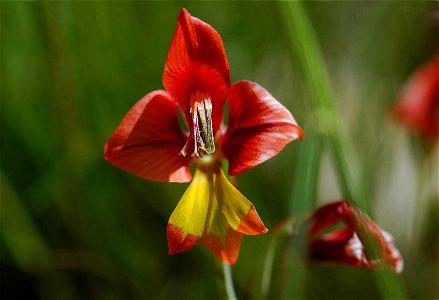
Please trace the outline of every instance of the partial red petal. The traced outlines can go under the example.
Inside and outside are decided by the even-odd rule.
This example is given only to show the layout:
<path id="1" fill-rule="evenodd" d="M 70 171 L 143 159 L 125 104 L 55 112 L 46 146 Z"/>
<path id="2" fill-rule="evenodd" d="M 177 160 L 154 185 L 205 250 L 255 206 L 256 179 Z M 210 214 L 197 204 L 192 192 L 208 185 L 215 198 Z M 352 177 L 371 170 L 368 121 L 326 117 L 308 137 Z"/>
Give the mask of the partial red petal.
<path id="1" fill-rule="evenodd" d="M 233 228 L 228 228 L 224 243 L 219 236 L 212 234 L 207 235 L 201 240 L 208 248 L 213 254 L 224 262 L 232 265 L 236 263 L 238 257 L 243 234 L 232 229 Z"/>
<path id="2" fill-rule="evenodd" d="M 183 252 L 192 248 L 196 244 L 197 244 L 201 237 L 196 237 L 189 233 L 184 234 L 182 229 L 175 225 L 168 223 L 167 228 L 168 249 L 169 248 L 168 254 L 171 255 L 178 253 Z"/>
<path id="3" fill-rule="evenodd" d="M 105 147 L 105 158 L 112 164 L 145 179 L 157 181 L 170 182 L 187 182 L 191 180 L 191 174 L 188 166 L 191 158 L 178 155 L 185 143 L 186 138 L 180 127 L 178 115 L 178 109 L 176 104 L 165 91 L 155 91 L 148 94 L 135 104 L 126 115 L 118 127 L 110 137 Z"/>
<path id="4" fill-rule="evenodd" d="M 230 162 L 229 169 L 229 174 L 235 176 L 271 158 L 276 155 L 289 143 L 298 138 L 303 139 L 303 132 L 289 111 L 281 104 L 266 90 L 257 84 L 249 81 L 240 81 L 232 85 L 229 96 L 229 122 L 227 130 L 222 140 L 222 147 L 224 155 Z"/>
<path id="5" fill-rule="evenodd" d="M 439 53 L 435 58 L 430 62 L 419 68 L 411 77 L 406 84 L 395 107 L 395 116 L 413 130 L 427 137 L 439 139 Z"/>
<path id="6" fill-rule="evenodd" d="M 198 19 L 191 16 L 186 9 L 182 9 L 181 13 L 177 20 L 178 26 L 171 43 L 166 60 L 163 76 L 163 83 L 166 89 L 173 98 L 176 99 L 185 114 L 186 120 L 191 125 L 190 110 L 191 98 L 201 94 L 210 97 L 213 105 L 213 128 L 215 132 L 222 120 L 224 102 L 225 102 L 230 84 L 230 76 L 229 67 L 222 40 L 219 34 L 208 24 Z M 194 101 L 203 99 L 191 99 Z"/>
<path id="7" fill-rule="evenodd" d="M 361 256 L 364 252 L 360 241 L 360 257 L 357 255 L 359 251 L 355 251 L 350 242 L 354 240 L 355 232 L 350 228 L 346 228 L 330 234 L 330 236 L 326 235 L 318 239 L 315 239 L 310 242 L 310 257 L 315 261 L 328 262 L 335 264 L 345 264 L 360 267 L 364 264 L 364 260 Z"/>

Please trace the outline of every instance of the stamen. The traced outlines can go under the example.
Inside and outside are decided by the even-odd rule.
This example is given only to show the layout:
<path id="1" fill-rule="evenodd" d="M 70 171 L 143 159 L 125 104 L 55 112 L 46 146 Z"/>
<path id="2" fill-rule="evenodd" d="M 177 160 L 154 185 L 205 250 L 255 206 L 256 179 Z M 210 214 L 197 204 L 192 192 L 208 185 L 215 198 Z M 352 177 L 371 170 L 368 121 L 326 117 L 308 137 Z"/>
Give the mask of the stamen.
<path id="1" fill-rule="evenodd" d="M 213 133 L 212 120 L 212 104 L 210 98 L 207 98 L 200 101 L 196 101 L 193 106 L 192 112 L 193 116 L 193 130 L 194 142 L 195 146 L 193 156 L 197 157 L 201 156 L 198 149 L 203 150 L 206 154 L 212 154 L 215 150 L 215 146 Z"/>
<path id="2" fill-rule="evenodd" d="M 194 152 L 191 156 L 198 157 L 200 156 L 198 152 L 198 145 L 200 142 L 203 143 L 202 139 L 199 138 L 200 134 L 199 130 L 198 113 L 197 109 L 195 108 L 193 111 L 193 123 L 194 133 L 193 131 L 194 137 Z"/>

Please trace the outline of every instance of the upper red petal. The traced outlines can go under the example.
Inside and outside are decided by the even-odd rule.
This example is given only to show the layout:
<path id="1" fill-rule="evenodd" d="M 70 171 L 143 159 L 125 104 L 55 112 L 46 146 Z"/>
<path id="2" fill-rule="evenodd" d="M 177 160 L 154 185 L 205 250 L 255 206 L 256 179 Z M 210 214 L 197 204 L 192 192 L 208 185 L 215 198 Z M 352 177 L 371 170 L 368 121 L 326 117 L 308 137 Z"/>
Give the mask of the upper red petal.
<path id="1" fill-rule="evenodd" d="M 219 34 L 208 24 L 190 15 L 186 9 L 182 9 L 181 13 L 177 20 L 178 24 L 177 28 L 172 40 L 166 60 L 163 76 L 163 83 L 168 93 L 178 102 L 184 113 L 188 124 L 191 124 L 190 111 L 190 104 L 191 96 L 203 94 L 210 97 L 213 105 L 213 128 L 215 132 L 222 120 L 224 102 L 225 102 L 230 84 L 230 76 L 229 67 L 222 40 Z"/>
<path id="2" fill-rule="evenodd" d="M 114 165 L 145 179 L 157 181 L 176 182 L 187 182 L 191 180 L 191 175 L 188 165 L 190 161 L 191 157 L 184 157 L 178 154 L 185 143 L 186 138 L 180 127 L 178 115 L 178 109 L 176 104 L 165 91 L 155 91 L 148 94 L 135 104 L 126 115 L 120 124 L 110 137 L 105 147 L 105 158 Z"/>
<path id="3" fill-rule="evenodd" d="M 227 130 L 222 140 L 222 148 L 224 155 L 230 162 L 229 169 L 229 175 L 236 175 L 253 167 L 271 158 L 277 154 L 290 142 L 298 138 L 303 139 L 303 132 L 289 111 L 280 103 L 266 90 L 254 82 L 244 81 L 240 81 L 232 85 L 229 96 L 229 122 Z"/>

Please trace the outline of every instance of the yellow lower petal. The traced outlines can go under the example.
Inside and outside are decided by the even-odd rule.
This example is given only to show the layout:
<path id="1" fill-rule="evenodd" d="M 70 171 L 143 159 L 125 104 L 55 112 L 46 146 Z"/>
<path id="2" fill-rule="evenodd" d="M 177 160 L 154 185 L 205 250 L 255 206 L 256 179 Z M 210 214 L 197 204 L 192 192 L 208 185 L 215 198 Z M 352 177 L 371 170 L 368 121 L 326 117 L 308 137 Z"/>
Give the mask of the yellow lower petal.
<path id="1" fill-rule="evenodd" d="M 251 202 L 246 199 L 226 178 L 218 161 L 209 164 L 199 165 L 191 183 L 172 214 L 169 221 L 167 231 L 169 250 L 169 255 L 190 249 L 201 240 L 217 257 L 228 263 L 234 263 L 238 255 L 242 234 L 254 234 L 265 233 L 267 230 L 257 214 Z"/>

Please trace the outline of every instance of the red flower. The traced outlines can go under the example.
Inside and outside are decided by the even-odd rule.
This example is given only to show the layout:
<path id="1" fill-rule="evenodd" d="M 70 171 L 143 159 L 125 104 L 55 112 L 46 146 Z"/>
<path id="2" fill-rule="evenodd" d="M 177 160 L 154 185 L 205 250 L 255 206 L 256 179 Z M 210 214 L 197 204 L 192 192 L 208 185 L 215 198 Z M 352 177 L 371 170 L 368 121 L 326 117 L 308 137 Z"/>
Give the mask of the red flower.
<path id="1" fill-rule="evenodd" d="M 227 159 L 229 163 L 229 175 L 237 175 L 275 156 L 291 141 L 303 137 L 303 133 L 291 114 L 265 89 L 253 82 L 239 81 L 231 86 L 229 68 L 221 37 L 211 26 L 192 16 L 183 8 L 177 20 L 178 26 L 171 43 L 165 64 L 163 82 L 166 91 L 154 91 L 143 97 L 127 114 L 106 144 L 105 157 L 110 163 L 145 179 L 166 182 L 189 182 L 192 178 L 188 165 L 193 162 L 197 165 L 194 178 L 170 218 L 167 229 L 169 254 L 185 251 L 201 241 L 218 257 L 231 264 L 235 263 L 243 234 L 259 234 L 267 231 L 252 204 L 234 187 L 229 183 L 222 170 L 220 159 Z M 224 104 L 228 100 L 229 106 L 229 120 L 226 128 L 220 129 L 223 117 Z M 181 128 L 178 113 L 179 108 L 189 132 Z"/>
<path id="2" fill-rule="evenodd" d="M 403 260 L 399 252 L 393 244 L 393 237 L 388 233 L 382 230 L 365 214 L 347 202 L 343 201 L 329 203 L 315 211 L 312 217 L 309 233 L 309 244 L 310 258 L 315 261 L 338 263 L 359 267 L 377 268 L 387 266 L 398 273 L 402 272 L 403 266 Z"/>
<path id="3" fill-rule="evenodd" d="M 419 68 L 410 78 L 406 84 L 395 107 L 395 114 L 398 119 L 414 131 L 419 133 L 429 138 L 435 139 L 439 139 L 439 52 L 434 59 Z"/>

